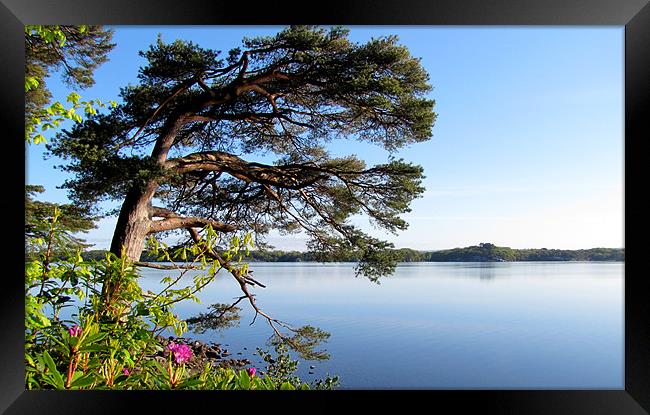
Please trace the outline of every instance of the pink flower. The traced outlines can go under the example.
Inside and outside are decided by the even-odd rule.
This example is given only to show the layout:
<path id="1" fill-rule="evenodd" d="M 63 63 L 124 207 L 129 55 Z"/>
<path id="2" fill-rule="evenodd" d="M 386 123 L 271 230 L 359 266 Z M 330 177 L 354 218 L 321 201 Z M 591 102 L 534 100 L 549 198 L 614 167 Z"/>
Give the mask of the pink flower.
<path id="1" fill-rule="evenodd" d="M 256 373 L 256 368 L 252 367 L 250 368 L 248 368 L 247 371 L 250 377 L 254 377 Z"/>
<path id="2" fill-rule="evenodd" d="M 77 337 L 81 335 L 82 331 L 82 329 L 77 325 L 76 325 L 68 329 L 69 334 L 73 337 Z"/>
<path id="3" fill-rule="evenodd" d="M 124 375 L 128 376 L 132 373 L 126 368 L 123 368 L 122 371 Z"/>
<path id="4" fill-rule="evenodd" d="M 180 346 L 173 342 L 170 342 L 167 346 L 168 349 L 172 352 L 173 352 Z"/>
<path id="5" fill-rule="evenodd" d="M 192 351 L 190 347 L 186 345 L 180 344 L 176 344 L 173 342 L 169 342 L 168 348 L 174 355 L 175 360 L 177 364 L 180 364 L 189 361 L 192 356 Z"/>

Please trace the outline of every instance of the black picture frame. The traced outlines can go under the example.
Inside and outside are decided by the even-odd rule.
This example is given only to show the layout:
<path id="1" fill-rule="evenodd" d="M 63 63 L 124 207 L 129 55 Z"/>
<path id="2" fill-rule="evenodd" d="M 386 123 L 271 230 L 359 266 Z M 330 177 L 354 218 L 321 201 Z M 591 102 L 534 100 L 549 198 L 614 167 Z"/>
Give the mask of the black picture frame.
<path id="1" fill-rule="evenodd" d="M 647 126 L 650 115 L 650 6 L 647 0 L 558 0 L 549 1 L 521 0 L 422 1 L 410 0 L 383 2 L 340 0 L 317 4 L 272 1 L 256 4 L 238 2 L 165 0 L 93 2 L 78 0 L 50 1 L 0 0 L 0 37 L 2 64 L 0 103 L 4 149 L 3 173 L 5 233 L 9 242 L 2 252 L 11 264 L 2 279 L 0 378 L 0 411 L 9 414 L 50 413 L 134 413 L 134 405 L 153 413 L 225 410 L 223 404 L 236 405 L 231 411 L 262 411 L 268 409 L 343 409 L 354 399 L 364 406 L 364 413 L 391 401 L 411 410 L 419 403 L 428 411 L 440 412 L 450 404 L 454 412 L 469 410 L 486 413 L 541 414 L 647 414 L 650 410 L 650 307 L 645 273 L 641 270 L 642 248 L 629 243 L 647 235 L 647 221 L 632 212 L 635 205 L 643 206 L 645 154 L 641 146 L 650 137 Z M 24 252 L 18 241 L 24 233 L 20 221 L 24 189 L 17 170 L 24 167 L 23 115 L 24 101 L 23 79 L 24 75 L 23 24 L 85 24 L 155 24 L 252 25 L 297 23 L 363 25 L 502 25 L 585 26 L 604 25 L 625 26 L 625 346 L 625 390 L 505 390 L 363 391 L 309 392 L 285 394 L 257 392 L 253 393 L 124 391 L 120 392 L 24 391 L 24 306 L 20 274 Z M 314 398 L 318 403 L 304 405 Z"/>

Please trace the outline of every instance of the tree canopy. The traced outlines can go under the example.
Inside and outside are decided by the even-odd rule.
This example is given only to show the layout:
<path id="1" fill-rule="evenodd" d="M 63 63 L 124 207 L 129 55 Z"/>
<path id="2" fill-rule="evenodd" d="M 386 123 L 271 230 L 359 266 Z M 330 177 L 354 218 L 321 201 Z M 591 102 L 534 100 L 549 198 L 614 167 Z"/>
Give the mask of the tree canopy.
<path id="1" fill-rule="evenodd" d="M 108 60 L 108 54 L 115 45 L 111 43 L 112 31 L 99 26 L 55 26 L 25 25 L 25 110 L 26 140 L 38 142 L 45 139 L 40 134 L 34 137 L 38 132 L 35 127 L 41 123 L 43 129 L 52 128 L 64 119 L 80 120 L 80 116 L 75 111 L 79 106 L 79 94 L 73 93 L 67 98 L 72 103 L 72 108 L 65 108 L 59 101 L 49 107 L 52 96 L 45 79 L 58 72 L 66 85 L 75 89 L 83 89 L 94 85 L 94 70 Z M 86 113 L 94 113 L 93 105 L 101 102 L 85 101 Z"/>
<path id="2" fill-rule="evenodd" d="M 373 279 L 392 271 L 395 259 L 388 249 L 393 245 L 365 234 L 348 221 L 352 215 L 365 214 L 379 227 L 394 233 L 408 226 L 399 214 L 409 211 L 410 202 L 422 193 L 423 168 L 391 157 L 387 163 L 370 166 L 356 156 L 331 157 L 325 145 L 335 139 L 354 139 L 378 144 L 392 154 L 400 147 L 430 139 L 435 118 L 434 101 L 426 96 L 431 89 L 428 74 L 396 37 L 381 37 L 360 45 L 348 40 L 348 29 L 292 26 L 274 36 L 243 39 L 243 48 L 235 48 L 224 54 L 181 40 L 165 43 L 160 39 L 140 54 L 149 62 L 139 70 L 139 83 L 121 89 L 122 103 L 103 114 L 97 114 L 58 135 L 48 147 L 52 154 L 69 160 L 63 168 L 74 176 L 64 184 L 76 205 L 90 207 L 105 199 L 123 200 L 111 249 L 115 254 L 125 247 L 128 256 L 139 259 L 146 235 L 179 229 L 194 230 L 208 225 L 223 233 L 250 231 L 261 237 L 273 228 L 286 233 L 305 231 L 310 237 L 310 250 L 329 257 L 351 252 L 360 254 L 359 272 Z M 250 160 L 261 154 L 272 154 L 276 162 L 267 164 Z"/>

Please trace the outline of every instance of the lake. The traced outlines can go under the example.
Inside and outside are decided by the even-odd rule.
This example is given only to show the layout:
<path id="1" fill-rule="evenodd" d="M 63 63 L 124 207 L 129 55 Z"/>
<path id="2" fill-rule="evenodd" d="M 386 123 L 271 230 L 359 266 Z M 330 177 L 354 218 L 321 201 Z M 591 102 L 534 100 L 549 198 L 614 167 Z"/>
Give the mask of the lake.
<path id="1" fill-rule="evenodd" d="M 251 263 L 255 278 L 268 288 L 254 288 L 258 305 L 268 314 L 293 326 L 313 325 L 332 334 L 323 347 L 332 356 L 327 361 L 301 361 L 297 374 L 304 382 L 322 378 L 327 374 L 340 376 L 342 389 L 414 389 L 624 389 L 624 263 L 586 262 L 519 262 L 515 263 L 401 263 L 393 276 L 382 279 L 380 286 L 354 274 L 354 263 Z M 251 326 L 254 314 L 248 303 L 241 302 L 241 321 L 237 327 L 197 334 L 189 332 L 186 337 L 227 345 L 232 358 L 247 358 L 263 370 L 266 366 L 254 352 L 256 347 L 272 350 L 266 343 L 273 331 L 262 316 Z M 176 311 L 183 319 L 206 311 L 208 304 L 233 302 L 240 294 L 237 282 L 222 270 L 217 279 L 200 294 L 201 304 L 190 302 L 177 305 Z M 161 278 L 176 272 L 142 268 L 141 287 L 155 291 Z M 184 278 L 191 281 L 192 270 Z M 309 365 L 316 366 L 311 375 Z"/>

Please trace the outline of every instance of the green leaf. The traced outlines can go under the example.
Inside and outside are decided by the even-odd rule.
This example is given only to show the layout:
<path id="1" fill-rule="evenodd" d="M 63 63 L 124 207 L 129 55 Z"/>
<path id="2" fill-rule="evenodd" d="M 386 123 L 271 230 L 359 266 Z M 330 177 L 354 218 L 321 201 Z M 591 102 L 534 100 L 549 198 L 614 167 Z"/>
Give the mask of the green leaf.
<path id="1" fill-rule="evenodd" d="M 154 359 L 154 360 L 151 361 L 152 363 L 158 370 L 163 376 L 168 376 L 167 369 L 162 366 L 158 361 Z"/>
<path id="2" fill-rule="evenodd" d="M 39 82 L 37 78 L 35 77 L 27 77 L 25 80 L 25 92 L 27 92 L 33 89 L 35 89 L 39 86 Z"/>
<path id="3" fill-rule="evenodd" d="M 93 115 L 97 113 L 96 109 L 89 104 L 85 106 L 85 113 L 89 115 Z"/>
<path id="4" fill-rule="evenodd" d="M 79 348 L 79 352 L 86 353 L 98 353 L 104 351 L 106 351 L 110 348 L 106 345 L 100 345 L 97 344 L 93 345 L 83 346 Z"/>
<path id="5" fill-rule="evenodd" d="M 84 373 L 81 371 L 75 371 L 75 372 L 72 377 L 72 379 L 71 381 L 73 382 L 77 380 L 83 376 L 84 376 Z"/>
<path id="6" fill-rule="evenodd" d="M 77 104 L 80 98 L 80 95 L 74 92 L 71 92 L 66 99 L 69 103 L 70 102 L 74 104 Z"/>
<path id="7" fill-rule="evenodd" d="M 26 320 L 29 324 L 29 326 L 38 329 L 51 326 L 50 320 L 44 315 L 38 312 L 36 312 L 26 316 Z"/>
<path id="8" fill-rule="evenodd" d="M 26 354 L 25 357 L 25 358 L 27 362 L 30 366 L 34 366 L 35 367 L 36 365 L 34 361 L 30 355 Z"/>
<path id="9" fill-rule="evenodd" d="M 295 390 L 295 388 L 292 384 L 287 381 L 281 384 L 283 385 L 280 386 L 280 390 Z"/>
<path id="10" fill-rule="evenodd" d="M 95 377 L 93 373 L 89 373 L 85 375 L 80 377 L 72 382 L 71 385 L 72 388 L 77 388 L 86 387 L 91 385 L 96 382 L 96 381 Z"/>
<path id="11" fill-rule="evenodd" d="M 100 340 L 104 339 L 107 335 L 109 333 L 103 332 L 101 332 L 96 334 L 86 337 L 83 342 L 85 344 L 89 344 L 97 342 Z"/>
<path id="12" fill-rule="evenodd" d="M 42 356 L 43 360 L 49 371 L 49 373 L 54 381 L 56 387 L 61 388 L 59 389 L 64 389 L 64 383 L 63 378 L 61 374 L 56 367 L 54 361 L 48 352 L 45 350 Z"/>
<path id="13" fill-rule="evenodd" d="M 59 340 L 54 336 L 51 335 L 47 333 L 45 333 L 51 341 L 53 341 L 59 345 L 60 346 L 65 348 L 66 346 L 64 343 Z"/>
<path id="14" fill-rule="evenodd" d="M 242 388 L 247 390 L 250 389 L 250 377 L 247 372 L 242 370 L 240 373 L 239 379 L 239 383 Z"/>

